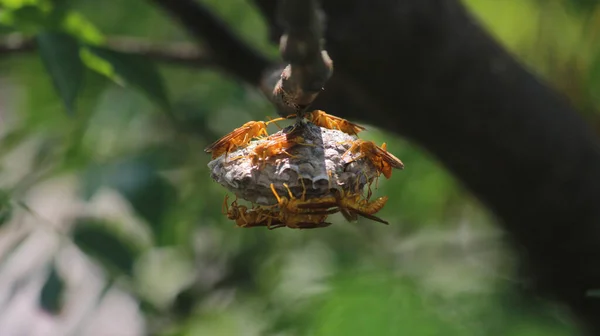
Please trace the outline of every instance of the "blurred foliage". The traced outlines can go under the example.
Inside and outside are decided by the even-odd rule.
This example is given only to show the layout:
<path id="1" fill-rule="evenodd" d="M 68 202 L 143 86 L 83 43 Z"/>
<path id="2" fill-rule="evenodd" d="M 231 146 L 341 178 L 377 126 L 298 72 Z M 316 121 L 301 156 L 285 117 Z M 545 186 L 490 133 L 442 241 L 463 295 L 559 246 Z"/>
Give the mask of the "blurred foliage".
<path id="1" fill-rule="evenodd" d="M 167 16 L 145 1 L 0 0 L 0 32 L 37 39 L 38 50 L 0 57 L 0 153 L 3 162 L 0 168 L 0 236 L 21 230 L 26 217 L 60 236 L 60 245 L 76 247 L 102 268 L 107 287 L 116 286 L 135 298 L 150 334 L 168 335 L 363 335 L 369 332 L 378 335 L 571 335 L 568 319 L 560 309 L 543 302 L 524 302 L 515 287 L 513 259 L 488 213 L 435 161 L 415 145 L 371 128 L 365 138 L 388 143 L 389 149 L 406 163 L 407 170 L 395 173 L 391 180 L 380 180 L 376 194 L 390 195 L 390 203 L 380 214 L 393 224 L 387 227 L 368 222 L 346 223 L 337 216 L 334 226 L 320 231 L 238 229 L 220 213 L 225 190 L 211 181 L 207 155 L 201 151 L 208 143 L 246 121 L 275 115 L 273 108 L 254 88 L 247 87 L 210 68 L 193 70 L 111 50 L 105 41 L 114 36 L 142 38 L 165 43 L 190 41 L 184 32 Z M 528 66 L 570 98 L 589 122 L 600 130 L 600 36 L 600 6 L 589 0 L 464 0 L 494 35 Z M 251 5 L 243 0 L 204 0 L 244 38 L 271 56 L 277 56 L 277 47 L 269 44 L 265 24 Z M 57 315 L 68 298 L 65 270 L 51 261 L 46 267 L 38 305 L 47 312 Z M 1 252 L 6 255 L 21 245 L 20 240 Z M 73 184 L 75 192 L 69 199 L 62 192 Z"/>

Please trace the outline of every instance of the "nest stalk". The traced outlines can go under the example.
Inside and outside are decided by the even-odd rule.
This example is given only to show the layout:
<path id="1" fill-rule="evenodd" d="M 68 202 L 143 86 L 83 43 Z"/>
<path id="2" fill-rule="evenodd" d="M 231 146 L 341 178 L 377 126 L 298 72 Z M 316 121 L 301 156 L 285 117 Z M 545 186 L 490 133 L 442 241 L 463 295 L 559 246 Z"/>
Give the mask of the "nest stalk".
<path id="1" fill-rule="evenodd" d="M 333 62 L 323 48 L 324 15 L 319 6 L 317 0 L 280 0 L 279 11 L 279 19 L 285 29 L 285 33 L 280 40 L 280 51 L 283 61 L 288 63 L 283 69 L 279 68 L 265 78 L 262 84 L 262 89 L 276 107 L 279 115 L 286 117 L 292 115 L 296 115 L 300 118 L 307 110 L 316 97 L 324 88 L 326 82 L 331 76 L 333 72 Z"/>

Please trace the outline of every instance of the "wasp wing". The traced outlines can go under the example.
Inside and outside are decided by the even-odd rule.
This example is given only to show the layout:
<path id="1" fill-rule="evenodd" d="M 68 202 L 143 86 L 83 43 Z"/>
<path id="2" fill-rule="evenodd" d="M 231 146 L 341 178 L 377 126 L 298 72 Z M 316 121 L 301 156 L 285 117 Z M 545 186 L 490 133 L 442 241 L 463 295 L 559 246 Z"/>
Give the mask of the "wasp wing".
<path id="1" fill-rule="evenodd" d="M 359 215 L 368 219 L 379 222 L 384 224 L 389 225 L 389 222 L 386 221 L 376 216 L 365 213 L 361 211 L 355 210 L 352 211 Z"/>
<path id="2" fill-rule="evenodd" d="M 387 163 L 392 167 L 398 169 L 404 169 L 404 165 L 401 160 L 386 150 L 385 150 L 378 146 L 375 146 L 378 155 Z"/>
<path id="3" fill-rule="evenodd" d="M 243 126 L 238 128 L 237 128 L 231 132 L 221 138 L 210 145 L 206 147 L 204 151 L 208 153 L 212 152 L 220 148 L 229 143 L 233 139 L 240 137 L 242 137 L 248 133 L 252 128 L 248 126 Z"/>
<path id="4" fill-rule="evenodd" d="M 311 229 L 322 228 L 330 226 L 332 223 L 327 222 L 313 223 L 307 222 L 309 223 L 297 223 L 297 227 L 300 229 Z"/>

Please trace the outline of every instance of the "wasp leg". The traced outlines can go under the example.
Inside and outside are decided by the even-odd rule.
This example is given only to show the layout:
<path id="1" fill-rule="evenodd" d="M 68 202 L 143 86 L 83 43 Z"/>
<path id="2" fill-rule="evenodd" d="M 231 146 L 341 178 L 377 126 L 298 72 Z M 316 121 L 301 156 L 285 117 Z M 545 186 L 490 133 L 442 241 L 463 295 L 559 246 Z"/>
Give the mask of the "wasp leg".
<path id="1" fill-rule="evenodd" d="M 355 143 L 354 143 L 342 154 L 342 158 L 346 157 L 347 156 L 351 153 L 355 152 L 358 147 L 359 146 Z M 362 157 L 363 155 L 361 152 L 360 154 L 352 159 L 352 161 L 355 161 Z M 345 141 L 341 143 L 345 143 L 350 142 L 352 141 Z"/>
<path id="2" fill-rule="evenodd" d="M 367 195 L 367 202 L 372 196 L 372 192 L 371 185 L 373 181 L 369 182 L 368 182 L 367 186 L 368 190 Z"/>
<path id="3" fill-rule="evenodd" d="M 228 198 L 228 194 L 225 194 L 225 197 L 222 206 L 222 214 L 227 215 L 228 211 L 229 213 Z"/>
<path id="4" fill-rule="evenodd" d="M 287 183 L 283 183 L 283 185 L 286 189 L 289 195 L 290 199 L 291 200 L 295 199 L 295 198 L 290 189 Z"/>
<path id="5" fill-rule="evenodd" d="M 225 162 L 234 161 L 238 160 L 247 156 L 244 155 L 241 155 L 231 158 L 228 160 L 227 159 L 227 154 L 226 152 Z"/>
<path id="6" fill-rule="evenodd" d="M 244 224 L 243 227 L 251 226 L 247 218 L 246 217 L 245 211 L 239 211 L 239 215 L 242 220 Z"/>
<path id="7" fill-rule="evenodd" d="M 304 180 L 303 178 L 300 178 L 300 181 L 303 188 L 301 199 L 303 201 L 307 200 L 306 199 L 306 194 L 307 190 L 305 185 Z"/>
<path id="8" fill-rule="evenodd" d="M 281 204 L 283 203 L 281 198 L 278 193 L 277 193 L 273 183 L 271 183 L 270 186 L 271 189 L 278 202 L 278 204 L 282 205 Z"/>
<path id="9" fill-rule="evenodd" d="M 277 120 L 278 121 L 286 120 L 286 118 L 274 118 L 268 117 L 269 119 L 270 120 L 264 123 L 267 125 L 271 123 L 274 123 L 279 130 L 283 129 L 277 124 Z M 265 131 L 266 133 L 266 130 Z"/>
<path id="10" fill-rule="evenodd" d="M 286 151 L 286 150 L 283 149 L 281 150 L 282 154 L 286 154 L 287 155 L 291 158 L 298 158 L 298 156 L 293 155 Z"/>

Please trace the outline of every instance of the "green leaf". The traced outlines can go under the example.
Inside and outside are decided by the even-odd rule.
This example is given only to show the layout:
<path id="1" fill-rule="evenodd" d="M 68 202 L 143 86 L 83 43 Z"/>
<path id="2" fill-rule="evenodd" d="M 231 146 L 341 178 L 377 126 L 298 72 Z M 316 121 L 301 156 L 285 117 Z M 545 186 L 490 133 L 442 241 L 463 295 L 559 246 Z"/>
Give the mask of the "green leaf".
<path id="1" fill-rule="evenodd" d="M 39 304 L 42 309 L 47 312 L 54 315 L 59 314 L 63 304 L 63 295 L 65 287 L 65 284 L 58 271 L 53 263 L 50 268 L 50 271 L 46 280 L 41 290 L 39 298 Z"/>
<path id="2" fill-rule="evenodd" d="M 113 274 L 121 274 L 132 275 L 134 263 L 139 253 L 131 244 L 125 241 L 120 237 L 104 223 L 102 221 L 91 219 L 81 219 L 77 221 L 73 234 L 73 240 L 80 249 L 92 257 L 98 260 Z"/>
<path id="3" fill-rule="evenodd" d="M 81 59 L 85 66 L 94 71 L 110 79 L 116 83 L 121 86 L 125 86 L 125 84 L 121 78 L 116 74 L 114 68 L 111 63 L 93 53 L 88 49 L 88 48 L 84 47 L 80 49 L 80 55 Z"/>
<path id="4" fill-rule="evenodd" d="M 162 108 L 167 110 L 170 109 L 170 103 L 162 77 L 153 63 L 143 57 L 135 55 L 130 55 L 105 48 L 93 46 L 88 46 L 89 50 L 97 56 L 109 62 L 112 66 L 116 75 L 121 78 L 127 83 L 135 87 L 142 92 L 151 100 L 157 104 Z"/>
<path id="5" fill-rule="evenodd" d="M 45 27 L 50 27 L 51 25 L 48 20 L 47 16 L 47 12 L 38 6 L 28 5 L 23 6 L 8 10 L 0 11 L 0 24 L 11 26 L 19 30 L 19 32 L 26 34 L 36 34 Z"/>
<path id="6" fill-rule="evenodd" d="M 89 44 L 99 45 L 105 42 L 105 38 L 98 28 L 94 25 L 84 16 L 80 12 L 70 11 L 65 13 L 60 22 L 61 22 L 61 29 L 70 34 L 79 38 L 80 40 Z"/>
<path id="7" fill-rule="evenodd" d="M 51 77 L 53 83 L 69 114 L 73 116 L 75 109 L 75 102 L 83 81 L 84 66 L 79 56 L 79 44 L 74 38 L 66 34 L 51 32 L 44 32 L 37 35 L 37 39 L 39 50 L 43 63 Z"/>
<path id="8" fill-rule="evenodd" d="M 0 0 L 0 5 L 5 8 L 12 9 L 20 8 L 21 7 L 31 5 L 37 6 L 44 1 L 36 0 Z"/>

